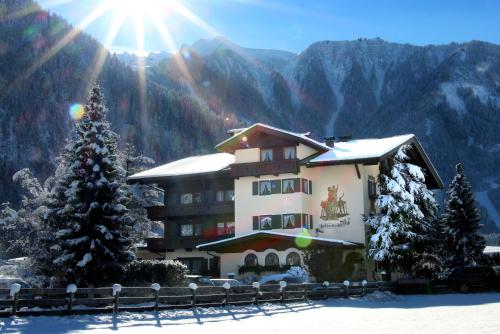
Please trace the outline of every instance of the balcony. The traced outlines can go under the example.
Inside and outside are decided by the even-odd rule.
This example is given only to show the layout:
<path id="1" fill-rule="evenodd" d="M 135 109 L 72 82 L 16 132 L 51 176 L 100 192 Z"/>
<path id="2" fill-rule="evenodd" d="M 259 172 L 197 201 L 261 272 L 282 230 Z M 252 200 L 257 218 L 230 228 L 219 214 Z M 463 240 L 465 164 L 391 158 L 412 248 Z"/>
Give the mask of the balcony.
<path id="1" fill-rule="evenodd" d="M 236 178 L 240 177 L 249 176 L 272 175 L 276 175 L 286 173 L 292 173 L 296 174 L 299 173 L 299 164 L 297 159 L 287 160 L 265 161 L 249 163 L 231 164 L 231 175 Z"/>
<path id="2" fill-rule="evenodd" d="M 165 251 L 168 249 L 173 249 L 188 248 L 195 249 L 197 245 L 215 241 L 231 237 L 234 237 L 234 235 L 225 235 L 212 238 L 200 237 L 202 236 L 194 237 L 180 237 L 158 238 L 150 238 L 146 240 L 148 250 L 155 252 L 161 251 Z"/>
<path id="3" fill-rule="evenodd" d="M 151 207 L 147 208 L 148 215 L 149 219 L 156 220 L 162 220 L 168 217 L 188 216 L 195 215 L 212 215 L 234 213 L 234 202 L 215 202 L 207 204 L 174 205 L 160 206 Z"/>

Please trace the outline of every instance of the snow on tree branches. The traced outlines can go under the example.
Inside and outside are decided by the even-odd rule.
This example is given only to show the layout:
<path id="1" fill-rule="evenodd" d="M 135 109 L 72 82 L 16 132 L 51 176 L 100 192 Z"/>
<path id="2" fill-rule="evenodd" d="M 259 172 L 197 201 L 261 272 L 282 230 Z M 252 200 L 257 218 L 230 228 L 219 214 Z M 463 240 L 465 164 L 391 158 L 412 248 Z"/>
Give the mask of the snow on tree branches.
<path id="1" fill-rule="evenodd" d="M 485 247 L 485 239 L 478 233 L 480 226 L 480 214 L 475 204 L 472 189 L 465 175 L 461 164 L 456 164 L 456 174 L 449 187 L 443 219 L 447 256 L 446 261 L 449 268 L 467 265 L 475 265 L 483 260 L 483 251 Z"/>
<path id="2" fill-rule="evenodd" d="M 121 266 L 134 258 L 130 250 L 130 242 L 125 234 L 129 229 L 131 224 L 126 206 L 130 200 L 130 195 L 125 186 L 125 173 L 117 158 L 117 135 L 111 131 L 106 116 L 107 111 L 103 103 L 103 98 L 99 85 L 94 85 L 91 90 L 84 116 L 75 126 L 75 134 L 66 147 L 61 159 L 62 171 L 51 193 L 46 218 L 47 223 L 55 233 L 46 235 L 46 240 L 52 253 L 49 257 L 64 280 L 81 285 L 97 285 L 113 279 L 121 270 Z"/>
<path id="3" fill-rule="evenodd" d="M 425 185 L 425 178 L 421 168 L 408 162 L 409 158 L 406 153 L 409 147 L 404 146 L 399 149 L 394 158 L 392 167 L 390 171 L 382 171 L 378 177 L 379 195 L 376 201 L 379 213 L 366 217 L 365 221 L 372 234 L 370 240 L 369 256 L 386 269 L 398 267 L 406 271 L 410 271 L 415 263 L 418 251 L 422 252 L 424 247 L 417 247 L 427 241 L 436 217 L 437 205 L 432 192 Z"/>

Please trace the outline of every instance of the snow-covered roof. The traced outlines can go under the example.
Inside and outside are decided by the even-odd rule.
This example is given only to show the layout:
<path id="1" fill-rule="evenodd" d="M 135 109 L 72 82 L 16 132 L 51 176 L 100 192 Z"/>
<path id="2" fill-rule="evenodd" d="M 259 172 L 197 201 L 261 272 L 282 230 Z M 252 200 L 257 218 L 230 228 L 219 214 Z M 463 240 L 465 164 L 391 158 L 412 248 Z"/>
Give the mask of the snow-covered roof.
<path id="1" fill-rule="evenodd" d="M 500 246 L 486 246 L 483 252 L 483 253 L 487 254 L 491 254 L 500 253 Z"/>
<path id="2" fill-rule="evenodd" d="M 377 139 L 359 139 L 339 142 L 335 142 L 334 147 L 329 149 L 328 151 L 308 161 L 313 164 L 318 163 L 341 161 L 366 159 L 375 158 L 379 158 L 384 155 L 397 148 L 414 137 L 415 136 L 411 134 L 397 136 Z"/>
<path id="3" fill-rule="evenodd" d="M 220 171 L 226 168 L 231 164 L 234 163 L 234 155 L 227 153 L 218 153 L 206 155 L 190 157 L 171 162 L 167 164 L 141 172 L 128 177 L 129 180 L 136 180 L 156 178 L 163 177 L 176 176 L 197 174 L 201 174 Z"/>
<path id="4" fill-rule="evenodd" d="M 212 246 L 221 245 L 230 242 L 248 238 L 254 236 L 260 236 L 267 237 L 265 236 L 274 237 L 283 237 L 293 239 L 298 238 L 310 240 L 315 241 L 320 241 L 333 244 L 347 246 L 358 246 L 358 244 L 351 242 L 338 239 L 325 238 L 302 235 L 284 233 L 280 232 L 270 231 L 256 231 L 246 234 L 242 235 L 202 244 L 195 246 L 198 248 L 203 248 L 208 246 Z"/>
<path id="5" fill-rule="evenodd" d="M 323 143 L 313 139 L 309 137 L 309 133 L 299 133 L 286 130 L 271 126 L 266 124 L 260 123 L 256 123 L 247 128 L 240 129 L 236 129 L 233 131 L 234 135 L 230 137 L 216 145 L 216 148 L 219 149 L 232 142 L 236 140 L 240 140 L 244 136 L 251 131 L 258 129 L 270 131 L 274 133 L 289 136 L 296 139 L 298 141 L 318 149 L 328 150 L 331 148 Z"/>

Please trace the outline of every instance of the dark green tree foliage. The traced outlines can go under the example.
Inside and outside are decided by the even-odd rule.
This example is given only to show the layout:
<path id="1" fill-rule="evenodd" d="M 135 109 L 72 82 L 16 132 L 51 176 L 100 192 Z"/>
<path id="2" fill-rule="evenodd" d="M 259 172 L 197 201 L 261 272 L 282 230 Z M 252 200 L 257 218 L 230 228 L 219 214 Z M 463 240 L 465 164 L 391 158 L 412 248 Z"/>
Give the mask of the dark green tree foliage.
<path id="1" fill-rule="evenodd" d="M 66 163 L 65 187 L 64 196 L 66 205 L 57 213 L 65 215 L 64 226 L 56 232 L 56 244 L 54 248 L 60 248 L 60 255 L 53 261 L 61 271 L 66 282 L 74 282 L 81 286 L 88 285 L 99 285 L 110 283 L 122 274 L 122 266 L 133 259 L 133 254 L 129 251 L 130 242 L 123 234 L 130 222 L 126 206 L 130 199 L 124 185 L 124 172 L 117 159 L 116 134 L 110 130 L 110 126 L 106 118 L 107 111 L 104 105 L 101 90 L 98 85 L 93 85 L 83 117 L 76 125 L 76 134 L 72 148 L 74 153 Z"/>
<path id="2" fill-rule="evenodd" d="M 325 247 L 317 246 L 304 250 L 304 261 L 310 273 L 319 282 L 330 281 L 339 281 L 348 278 L 342 266 L 342 250 L 331 247 Z"/>
<path id="3" fill-rule="evenodd" d="M 433 193 L 425 186 L 425 178 L 421 168 L 409 162 L 409 158 L 406 153 L 411 147 L 402 146 L 394 157 L 392 170 L 380 173 L 378 185 L 380 193 L 377 199 L 376 204 L 380 211 L 375 215 L 368 216 L 365 221 L 369 228 L 371 233 L 369 255 L 386 270 L 400 269 L 406 272 L 411 272 L 419 259 L 427 257 L 426 252 L 434 252 L 429 248 L 431 237 L 434 233 L 433 226 L 436 219 L 437 206 Z"/>
<path id="4" fill-rule="evenodd" d="M 153 283 L 157 283 L 163 286 L 181 286 L 183 283 L 188 272 L 188 267 L 179 261 L 166 260 L 164 261 L 142 260 L 132 261 L 124 267 L 124 274 L 123 279 L 121 282 L 129 286 L 145 286 Z"/>
<path id="5" fill-rule="evenodd" d="M 480 213 L 476 206 L 471 186 L 463 172 L 462 164 L 456 164 L 456 174 L 448 189 L 445 211 L 443 218 L 447 257 L 446 261 L 448 268 L 459 266 L 480 264 L 484 259 L 483 251 L 485 247 L 485 239 L 478 232 L 480 228 Z"/>

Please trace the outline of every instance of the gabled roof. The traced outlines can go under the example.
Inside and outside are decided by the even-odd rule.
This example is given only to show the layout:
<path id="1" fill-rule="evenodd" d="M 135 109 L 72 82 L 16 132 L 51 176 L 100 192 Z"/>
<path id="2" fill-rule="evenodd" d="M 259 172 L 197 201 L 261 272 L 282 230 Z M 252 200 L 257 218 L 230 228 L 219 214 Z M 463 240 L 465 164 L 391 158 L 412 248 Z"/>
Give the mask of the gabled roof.
<path id="1" fill-rule="evenodd" d="M 234 161 L 234 155 L 227 153 L 218 153 L 199 156 L 193 156 L 168 163 L 164 165 L 141 172 L 128 177 L 129 181 L 170 177 L 177 176 L 203 174 L 221 171 L 229 167 Z"/>
<path id="2" fill-rule="evenodd" d="M 211 250 L 223 253 L 241 252 L 247 249 L 252 249 L 256 251 L 272 248 L 277 250 L 290 248 L 291 247 L 297 247 L 295 242 L 299 239 L 304 240 L 310 240 L 311 244 L 352 249 L 363 247 L 363 244 L 335 239 L 323 238 L 304 235 L 299 235 L 270 231 L 258 231 L 239 236 L 225 239 L 208 243 L 198 245 L 196 249 L 203 250 Z"/>
<path id="3" fill-rule="evenodd" d="M 403 135 L 374 139 L 359 139 L 339 142 L 335 142 L 334 147 L 329 149 L 329 151 L 314 156 L 309 159 L 305 159 L 304 163 L 309 167 L 329 165 L 351 164 L 356 163 L 376 163 L 383 159 L 394 155 L 401 146 L 406 145 L 410 145 L 415 148 L 433 179 L 433 184 L 438 188 L 443 188 L 444 185 L 434 166 L 414 134 L 407 134 Z"/>
<path id="4" fill-rule="evenodd" d="M 326 162 L 344 161 L 365 159 L 380 158 L 394 149 L 396 149 L 410 140 L 415 137 L 413 134 L 404 135 L 377 139 L 358 139 L 346 141 L 335 142 L 334 147 L 328 149 L 330 150 L 309 160 L 311 164 Z"/>
<path id="5" fill-rule="evenodd" d="M 215 147 L 218 151 L 225 152 L 234 152 L 234 147 L 238 145 L 242 142 L 243 138 L 257 132 L 261 132 L 298 142 L 304 144 L 322 152 L 329 150 L 330 147 L 320 142 L 308 137 L 308 133 L 298 133 L 285 130 L 261 123 L 256 123 L 249 127 L 241 129 L 237 132 L 231 137 L 221 142 Z"/>

